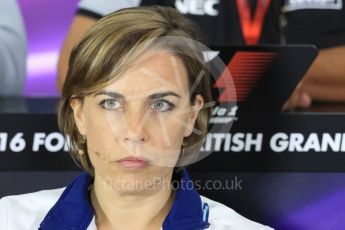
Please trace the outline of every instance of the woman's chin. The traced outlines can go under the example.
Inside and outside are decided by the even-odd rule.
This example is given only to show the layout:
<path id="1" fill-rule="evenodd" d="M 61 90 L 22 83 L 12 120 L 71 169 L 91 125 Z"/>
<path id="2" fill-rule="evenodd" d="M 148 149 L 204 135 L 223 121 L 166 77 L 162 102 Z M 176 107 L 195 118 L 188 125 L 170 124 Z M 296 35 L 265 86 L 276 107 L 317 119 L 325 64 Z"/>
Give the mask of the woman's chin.
<path id="1" fill-rule="evenodd" d="M 113 189 L 120 193 L 127 194 L 134 194 L 143 193 L 149 191 L 154 188 L 154 184 L 150 179 L 136 178 L 132 177 L 134 176 L 127 176 L 118 181 L 113 187 Z"/>

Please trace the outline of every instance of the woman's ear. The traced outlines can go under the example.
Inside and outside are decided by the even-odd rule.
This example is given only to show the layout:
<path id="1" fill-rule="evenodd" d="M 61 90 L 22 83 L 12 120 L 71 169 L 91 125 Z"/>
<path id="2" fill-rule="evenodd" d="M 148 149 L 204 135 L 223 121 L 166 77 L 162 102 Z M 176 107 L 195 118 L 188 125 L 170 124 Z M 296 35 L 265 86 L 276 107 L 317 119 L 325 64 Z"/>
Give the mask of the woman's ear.
<path id="1" fill-rule="evenodd" d="M 84 136 L 86 135 L 85 120 L 84 112 L 83 108 L 83 103 L 80 99 L 74 98 L 73 98 L 70 103 L 71 108 L 72 108 L 75 121 L 80 134 Z"/>
<path id="2" fill-rule="evenodd" d="M 194 103 L 192 106 L 192 111 L 190 112 L 188 121 L 187 128 L 186 128 L 184 136 L 187 137 L 191 135 L 193 131 L 196 120 L 201 109 L 203 108 L 204 104 L 204 100 L 202 96 L 198 94 L 195 98 Z M 197 130 L 196 131 L 197 133 Z"/>

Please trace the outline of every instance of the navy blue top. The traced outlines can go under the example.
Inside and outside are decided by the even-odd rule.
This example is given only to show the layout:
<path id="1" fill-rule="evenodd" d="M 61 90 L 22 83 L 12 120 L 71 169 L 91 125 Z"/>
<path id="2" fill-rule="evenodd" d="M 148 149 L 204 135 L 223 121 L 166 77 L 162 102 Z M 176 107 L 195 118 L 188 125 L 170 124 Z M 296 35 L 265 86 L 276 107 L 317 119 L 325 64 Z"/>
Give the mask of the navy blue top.
<path id="1" fill-rule="evenodd" d="M 40 230 L 62 230 L 60 229 L 86 230 L 93 219 L 94 213 L 93 208 L 90 202 L 88 194 L 88 189 L 93 180 L 93 178 L 88 173 L 84 172 L 69 185 L 66 188 L 54 206 L 49 211 L 40 225 Z M 179 184 L 173 205 L 163 223 L 162 230 L 199 230 L 208 228 L 208 211 L 209 211 L 207 203 L 202 203 L 200 196 L 193 186 L 193 183 L 190 179 L 187 170 L 183 169 L 179 180 Z"/>

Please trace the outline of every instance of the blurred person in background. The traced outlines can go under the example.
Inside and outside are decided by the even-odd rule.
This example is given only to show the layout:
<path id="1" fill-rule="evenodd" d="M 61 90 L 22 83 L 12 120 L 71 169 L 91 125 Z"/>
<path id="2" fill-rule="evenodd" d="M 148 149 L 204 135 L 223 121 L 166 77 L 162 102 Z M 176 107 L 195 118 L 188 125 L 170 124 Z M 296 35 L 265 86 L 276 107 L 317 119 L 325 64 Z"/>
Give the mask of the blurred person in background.
<path id="1" fill-rule="evenodd" d="M 22 93 L 25 78 L 26 60 L 26 36 L 22 17 L 16 0 L 1 0 L 0 3 L 0 97 L 9 96 L 20 96 Z"/>
<path id="2" fill-rule="evenodd" d="M 282 109 L 289 110 L 297 108 L 309 108 L 313 101 L 340 102 L 345 102 L 345 66 L 343 62 L 345 58 L 345 20 L 344 0 L 331 1 L 325 0 L 273 0 L 168 0 L 110 0 L 106 1 L 90 0 L 80 0 L 77 13 L 64 43 L 58 65 L 58 77 L 57 84 L 60 92 L 66 76 L 68 58 L 72 48 L 81 38 L 86 31 L 99 19 L 109 13 L 122 8 L 144 5 L 168 5 L 174 7 L 181 13 L 198 23 L 209 45 L 231 45 L 280 44 L 315 44 L 320 50 L 319 54 L 315 61 Z"/>

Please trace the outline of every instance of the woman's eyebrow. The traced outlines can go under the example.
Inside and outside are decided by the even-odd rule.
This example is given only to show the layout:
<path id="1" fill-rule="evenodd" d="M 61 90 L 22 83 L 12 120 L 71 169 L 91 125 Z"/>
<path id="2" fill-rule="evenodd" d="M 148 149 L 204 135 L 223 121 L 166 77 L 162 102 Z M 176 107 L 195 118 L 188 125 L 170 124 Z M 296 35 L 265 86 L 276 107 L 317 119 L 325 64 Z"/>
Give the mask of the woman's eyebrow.
<path id="1" fill-rule="evenodd" d="M 175 96 L 179 98 L 180 98 L 182 97 L 178 94 L 172 91 L 164 91 L 166 92 L 161 92 L 149 95 L 149 97 L 148 98 L 152 100 L 153 99 L 162 98 L 168 96 Z"/>
<path id="2" fill-rule="evenodd" d="M 113 98 L 122 99 L 124 98 L 124 96 L 120 94 L 115 92 L 105 91 L 104 92 L 103 90 L 99 92 L 94 95 L 94 97 L 101 95 L 105 95 Z"/>
<path id="3" fill-rule="evenodd" d="M 179 98 L 181 98 L 182 97 L 178 94 L 172 91 L 163 91 L 165 92 L 160 92 L 152 94 L 147 97 L 151 100 L 152 100 L 165 97 L 168 96 L 175 96 Z M 124 95 L 115 92 L 105 91 L 101 90 L 103 91 L 101 91 L 94 95 L 94 97 L 101 95 L 105 95 L 116 99 L 122 99 L 126 97 Z"/>

